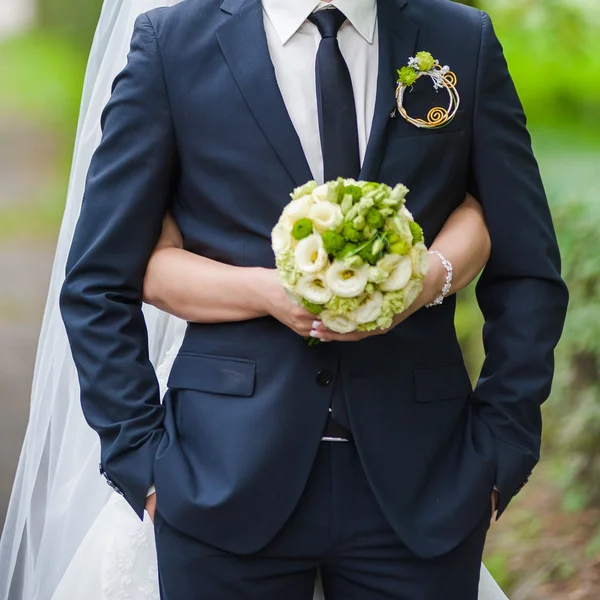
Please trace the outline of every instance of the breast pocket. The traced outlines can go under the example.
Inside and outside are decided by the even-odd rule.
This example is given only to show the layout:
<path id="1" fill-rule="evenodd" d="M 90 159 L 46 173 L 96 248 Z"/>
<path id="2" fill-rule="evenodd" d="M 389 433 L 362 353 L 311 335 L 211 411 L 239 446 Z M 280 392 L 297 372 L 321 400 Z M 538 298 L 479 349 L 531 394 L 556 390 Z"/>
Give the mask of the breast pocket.
<path id="1" fill-rule="evenodd" d="M 432 128 L 431 129 L 418 127 L 409 122 L 397 112 L 392 120 L 391 131 L 391 136 L 397 138 L 424 138 L 444 136 L 450 134 L 464 133 L 469 130 L 468 115 L 463 109 L 459 109 L 453 120 L 445 126 Z M 408 111 L 410 116 L 414 118 L 425 118 L 427 114 L 426 110 L 413 113 Z"/>

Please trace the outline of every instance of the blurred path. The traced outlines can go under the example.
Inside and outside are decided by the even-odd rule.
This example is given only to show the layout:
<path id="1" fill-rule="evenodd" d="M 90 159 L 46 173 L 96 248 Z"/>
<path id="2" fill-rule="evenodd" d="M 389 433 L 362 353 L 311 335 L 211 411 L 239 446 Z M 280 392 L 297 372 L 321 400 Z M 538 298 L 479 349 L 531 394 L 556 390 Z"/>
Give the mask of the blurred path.
<path id="1" fill-rule="evenodd" d="M 31 383 L 37 343 L 54 253 L 54 242 L 7 241 L 0 241 L 0 530 L 3 524 L 28 416 Z"/>

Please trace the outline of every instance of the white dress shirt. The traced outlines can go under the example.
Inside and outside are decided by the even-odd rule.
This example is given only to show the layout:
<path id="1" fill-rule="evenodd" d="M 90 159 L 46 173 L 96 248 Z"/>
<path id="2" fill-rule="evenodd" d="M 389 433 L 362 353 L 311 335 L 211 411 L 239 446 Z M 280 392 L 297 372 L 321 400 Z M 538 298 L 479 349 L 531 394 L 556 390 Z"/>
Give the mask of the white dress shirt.
<path id="1" fill-rule="evenodd" d="M 299 138 L 313 176 L 318 183 L 323 183 L 323 161 L 318 122 L 315 67 L 316 56 L 321 37 L 316 26 L 306 19 L 312 12 L 336 6 L 348 19 L 339 30 L 338 39 L 341 51 L 346 61 L 352 81 L 356 108 L 360 158 L 363 162 L 371 128 L 375 105 L 378 69 L 378 48 L 377 5 L 376 0 L 333 0 L 329 2 L 314 0 L 262 0 L 266 38 L 277 81 L 288 112 Z"/>

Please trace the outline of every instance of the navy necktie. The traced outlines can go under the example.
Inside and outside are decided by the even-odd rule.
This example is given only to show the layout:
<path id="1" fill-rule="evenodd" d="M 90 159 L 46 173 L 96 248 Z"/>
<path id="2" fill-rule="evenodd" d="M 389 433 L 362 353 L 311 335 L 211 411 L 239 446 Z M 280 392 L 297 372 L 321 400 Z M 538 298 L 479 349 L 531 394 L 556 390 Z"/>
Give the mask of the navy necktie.
<path id="1" fill-rule="evenodd" d="M 337 36 L 339 29 L 347 18 L 336 8 L 317 11 L 307 18 L 316 25 L 322 37 L 316 57 L 316 77 L 318 112 L 325 181 L 333 180 L 338 177 L 358 178 L 360 170 L 360 162 L 356 111 L 350 73 L 339 47 Z"/>

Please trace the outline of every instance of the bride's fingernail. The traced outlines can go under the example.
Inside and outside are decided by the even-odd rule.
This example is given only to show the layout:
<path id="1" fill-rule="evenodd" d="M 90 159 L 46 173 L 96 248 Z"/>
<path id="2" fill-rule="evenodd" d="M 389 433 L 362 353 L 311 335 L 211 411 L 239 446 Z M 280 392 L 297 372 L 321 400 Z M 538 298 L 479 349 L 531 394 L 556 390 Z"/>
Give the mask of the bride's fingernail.
<path id="1" fill-rule="evenodd" d="M 310 337 L 316 338 L 320 338 L 320 333 L 314 330 L 313 329 L 310 333 Z"/>
<path id="2" fill-rule="evenodd" d="M 314 321 L 312 324 L 312 328 L 313 330 L 318 328 L 321 324 L 321 322 L 319 321 Z"/>

